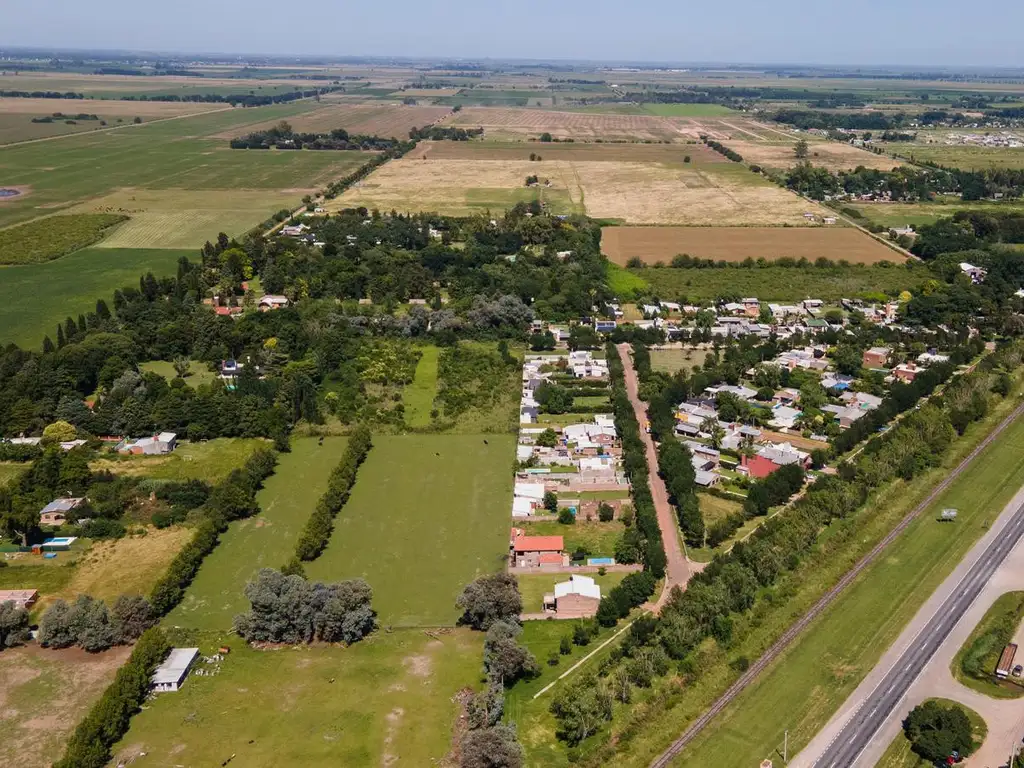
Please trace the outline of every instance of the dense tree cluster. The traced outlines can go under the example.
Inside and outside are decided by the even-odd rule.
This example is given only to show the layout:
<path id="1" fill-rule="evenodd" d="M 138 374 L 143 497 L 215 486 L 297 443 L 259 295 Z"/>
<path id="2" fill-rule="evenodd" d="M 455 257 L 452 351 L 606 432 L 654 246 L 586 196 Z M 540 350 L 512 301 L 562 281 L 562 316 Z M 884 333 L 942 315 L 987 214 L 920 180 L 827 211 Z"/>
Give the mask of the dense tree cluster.
<path id="1" fill-rule="evenodd" d="M 710 148 L 734 162 L 743 162 L 743 157 L 738 153 L 721 143 L 706 136 L 701 136 L 702 141 Z"/>
<path id="2" fill-rule="evenodd" d="M 955 704 L 946 705 L 933 699 L 915 707 L 903 722 L 904 733 L 911 744 L 912 750 L 922 758 L 934 764 L 943 763 L 956 752 L 962 760 L 974 751 L 974 742 L 971 723 L 964 709 Z"/>
<path id="3" fill-rule="evenodd" d="M 273 569 L 263 568 L 245 588 L 245 594 L 251 605 L 251 610 L 234 618 L 234 630 L 248 642 L 309 643 L 313 641 L 355 643 L 376 629 L 376 613 L 371 609 L 372 589 L 363 579 L 355 579 L 334 584 L 310 582 L 297 575 L 285 575 Z"/>
<path id="4" fill-rule="evenodd" d="M 494 622 L 516 622 L 522 609 L 522 603 L 517 581 L 514 576 L 506 573 L 499 573 L 480 577 L 466 586 L 457 601 L 457 606 L 464 612 L 458 621 L 477 630 L 487 631 Z"/>
<path id="5" fill-rule="evenodd" d="M 129 644 L 135 641 L 148 629 L 156 624 L 158 618 L 151 604 L 144 597 L 124 595 L 120 596 L 109 611 L 104 602 L 85 595 L 79 596 L 71 605 L 62 600 L 57 600 L 46 611 L 40 620 L 38 640 L 43 647 L 60 648 L 76 646 L 93 653 L 105 650 L 115 645 Z"/>
<path id="6" fill-rule="evenodd" d="M 704 546 L 705 526 L 700 510 L 696 493 L 695 472 L 692 462 L 692 454 L 689 448 L 680 442 L 671 433 L 664 436 L 658 448 L 658 461 L 660 473 L 665 482 L 671 502 L 676 510 L 679 524 L 688 545 L 696 547 Z"/>
<path id="7" fill-rule="evenodd" d="M 937 195 L 958 195 L 964 200 L 981 200 L 999 195 L 1008 198 L 1024 195 L 1024 171 L 1009 169 L 992 169 L 966 170 L 936 166 L 921 168 L 907 165 L 895 167 L 888 171 L 867 168 L 860 166 L 853 170 L 833 172 L 804 160 L 785 173 L 784 182 L 787 187 L 816 200 L 843 194 L 884 196 L 893 201 L 930 201 Z M 1014 227 L 1012 236 L 1018 236 Z"/>
<path id="8" fill-rule="evenodd" d="M 415 141 L 422 140 L 443 141 L 466 141 L 483 135 L 484 128 L 462 128 L 457 126 L 439 125 L 432 125 L 421 128 L 413 127 L 409 132 L 409 139 Z"/>
<path id="9" fill-rule="evenodd" d="M 30 639 L 29 628 L 29 619 L 28 612 L 23 608 L 19 607 L 12 601 L 0 602 L 0 650 L 24 644 Z"/>
<path id="10" fill-rule="evenodd" d="M 231 148 L 236 149 L 321 150 L 345 150 L 384 151 L 398 149 L 404 143 L 394 138 L 385 138 L 374 135 L 353 135 L 341 127 L 325 133 L 296 132 L 288 122 L 282 120 L 278 125 L 269 129 L 254 132 L 230 141 Z"/>

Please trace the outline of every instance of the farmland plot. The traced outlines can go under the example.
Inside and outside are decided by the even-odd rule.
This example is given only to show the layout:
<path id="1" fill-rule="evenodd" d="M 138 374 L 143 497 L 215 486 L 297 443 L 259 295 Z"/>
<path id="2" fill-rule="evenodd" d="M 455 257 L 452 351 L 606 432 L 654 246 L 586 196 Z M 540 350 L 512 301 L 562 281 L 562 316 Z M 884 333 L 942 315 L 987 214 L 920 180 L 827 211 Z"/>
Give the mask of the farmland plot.
<path id="1" fill-rule="evenodd" d="M 902 164 L 899 160 L 867 151 L 851 145 L 837 142 L 817 142 L 809 143 L 808 162 L 815 166 L 824 167 L 832 171 L 851 170 L 859 166 L 871 169 L 890 170 Z M 728 142 L 729 148 L 740 154 L 746 162 L 773 168 L 789 168 L 802 161 L 795 157 L 794 149 L 796 140 L 786 143 L 762 143 L 755 141 L 738 141 L 734 139 Z"/>
<path id="2" fill-rule="evenodd" d="M 445 123 L 465 127 L 483 127 L 487 136 L 524 139 L 531 137 L 536 138 L 546 132 L 557 138 L 573 138 L 577 140 L 610 140 L 667 142 L 698 138 L 693 132 L 683 130 L 671 118 L 649 115 L 597 114 L 578 112 L 562 112 L 534 109 L 467 107 L 445 120 Z"/>
<path id="3" fill-rule="evenodd" d="M 410 128 L 427 126 L 452 113 L 449 107 L 418 106 L 395 104 L 357 104 L 320 102 L 326 105 L 288 120 L 295 131 L 323 133 L 342 128 L 351 134 L 370 135 L 408 139 Z M 246 129 L 250 131 L 271 128 L 278 122 L 271 120 Z M 231 139 L 239 134 L 227 131 L 220 134 L 220 138 Z"/>

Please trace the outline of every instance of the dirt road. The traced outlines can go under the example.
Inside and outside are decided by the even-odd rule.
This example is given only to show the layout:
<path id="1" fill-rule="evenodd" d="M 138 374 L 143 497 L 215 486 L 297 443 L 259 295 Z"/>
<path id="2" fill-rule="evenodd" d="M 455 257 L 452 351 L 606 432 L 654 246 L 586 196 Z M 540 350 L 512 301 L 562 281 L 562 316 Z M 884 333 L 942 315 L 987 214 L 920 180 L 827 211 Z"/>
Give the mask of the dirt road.
<path id="1" fill-rule="evenodd" d="M 653 607 L 658 612 L 667 599 L 673 586 L 684 588 L 695 569 L 685 556 L 681 546 L 675 514 L 670 503 L 666 487 L 658 472 L 658 463 L 656 447 L 652 438 L 643 428 L 647 418 L 644 404 L 638 393 L 638 379 L 630 356 L 631 350 L 629 344 L 618 344 L 617 349 L 623 364 L 626 389 L 637 420 L 641 427 L 641 437 L 644 441 L 648 466 L 650 487 L 663 540 L 667 561 L 665 586 L 657 602 Z"/>

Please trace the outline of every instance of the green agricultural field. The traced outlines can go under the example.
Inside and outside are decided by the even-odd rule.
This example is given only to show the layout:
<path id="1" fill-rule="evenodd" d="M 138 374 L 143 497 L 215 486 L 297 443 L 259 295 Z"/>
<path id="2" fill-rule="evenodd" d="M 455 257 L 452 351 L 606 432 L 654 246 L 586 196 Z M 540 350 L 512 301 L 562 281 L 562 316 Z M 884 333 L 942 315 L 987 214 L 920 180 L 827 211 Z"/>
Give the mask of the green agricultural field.
<path id="1" fill-rule="evenodd" d="M 275 768 L 286 765 L 320 768 L 340 766 L 440 765 L 451 747 L 452 730 L 460 711 L 456 696 L 463 689 L 476 687 L 480 679 L 483 634 L 461 629 L 431 637 L 418 630 L 379 632 L 350 647 L 321 645 L 260 651 L 250 648 L 236 638 L 226 640 L 232 651 L 220 664 L 217 675 L 190 677 L 178 693 L 159 696 L 134 717 L 124 738 L 114 748 L 115 762 L 146 753 L 138 764 L 216 766 L 235 756 L 231 764 L 254 768 Z M 203 654 L 214 652 L 224 639 L 200 641 Z"/>
<path id="2" fill-rule="evenodd" d="M 511 435 L 375 435 L 373 448 L 361 468 L 351 497 L 338 516 L 329 545 L 320 558 L 306 566 L 308 578 L 330 582 L 355 577 L 365 578 L 374 590 L 373 604 L 384 626 L 453 625 L 458 617 L 455 601 L 465 584 L 479 575 L 501 571 L 507 556 L 515 438 Z"/>
<path id="3" fill-rule="evenodd" d="M 569 578 L 568 574 L 532 574 L 528 575 L 516 575 L 522 597 L 523 613 L 540 613 L 543 609 L 543 597 L 547 594 L 553 594 L 555 584 L 565 582 Z M 603 596 L 620 583 L 627 573 L 623 572 L 611 572 L 603 575 L 596 573 L 585 575 L 594 579 L 601 589 Z"/>
<path id="4" fill-rule="evenodd" d="M 912 751 L 910 742 L 901 731 L 887 749 L 877 764 L 875 768 L 933 768 L 932 764 Z M 946 707 L 953 705 L 963 710 L 971 723 L 975 751 L 981 746 L 987 735 L 988 727 L 981 715 L 958 701 L 938 698 L 926 700 L 937 702 Z"/>
<path id="5" fill-rule="evenodd" d="M 936 163 L 943 166 L 959 168 L 964 170 L 1001 169 L 1024 169 L 1024 150 L 1017 148 L 994 148 L 971 146 L 924 146 L 916 145 L 898 146 L 893 149 L 913 161 Z"/>
<path id="6" fill-rule="evenodd" d="M 612 294 L 622 300 L 629 299 L 648 290 L 650 283 L 638 274 L 639 270 L 630 271 L 609 261 L 606 267 L 608 284 Z"/>
<path id="7" fill-rule="evenodd" d="M 265 442 L 259 439 L 241 438 L 218 438 L 213 440 L 198 442 L 182 442 L 173 453 L 163 456 L 125 456 L 114 454 L 94 461 L 89 465 L 95 470 L 108 470 L 118 475 L 143 477 L 174 481 L 201 480 L 214 485 L 226 478 L 231 471 L 242 466 L 257 446 Z"/>
<path id="8" fill-rule="evenodd" d="M 614 556 L 616 545 L 625 530 L 624 524 L 616 520 L 607 523 L 598 521 L 587 522 L 582 520 L 570 525 L 564 525 L 556 521 L 526 522 L 516 525 L 523 529 L 527 535 L 563 535 L 566 552 L 573 552 L 582 547 L 592 556 L 598 557 L 603 556 L 609 557 Z"/>
<path id="9" fill-rule="evenodd" d="M 205 364 L 192 360 L 189 364 L 189 369 L 184 381 L 190 386 L 195 388 L 218 381 L 219 377 L 217 373 L 211 371 Z M 140 371 L 156 373 L 169 381 L 177 377 L 173 362 L 167 361 L 151 361 L 139 364 Z"/>
<path id="10" fill-rule="evenodd" d="M 716 104 L 688 104 L 684 103 L 674 104 L 649 103 L 643 105 L 643 112 L 647 114 L 669 117 L 716 117 L 736 115 L 736 111 L 724 106 Z"/>
<path id="11" fill-rule="evenodd" d="M 431 421 L 431 413 L 437 388 L 439 347 L 433 346 L 426 346 L 421 348 L 422 355 L 418 363 L 412 383 L 404 387 L 402 394 L 402 401 L 405 407 L 405 420 L 408 425 L 415 428 L 428 426 Z"/>
<path id="12" fill-rule="evenodd" d="M 38 563 L 42 559 L 38 556 L 25 555 L 5 567 L 0 568 L 0 589 L 37 589 L 42 597 L 62 591 L 70 581 L 75 571 L 69 562 L 59 563 L 62 553 L 56 560 L 48 561 L 44 564 L 21 564 L 25 563 Z M 4 540 L 4 544 L 10 544 L 9 540 Z M 0 554 L 0 560 L 4 555 Z"/>
<path id="13" fill-rule="evenodd" d="M 273 194 L 286 190 L 311 189 L 352 169 L 361 154 L 353 152 L 264 152 L 231 150 L 222 134 L 242 134 L 254 123 L 290 117 L 314 107 L 313 101 L 290 105 L 221 111 L 105 132 L 93 132 L 50 141 L 16 145 L 0 148 L 0 171 L 4 185 L 24 188 L 26 193 L 0 205 L 0 226 L 9 225 L 103 196 L 125 188 L 159 190 L 263 190 Z M 270 203 L 264 215 L 253 220 L 253 225 L 275 211 Z M 296 201 L 302 196 L 297 192 L 293 194 Z"/>
<path id="14" fill-rule="evenodd" d="M 256 495 L 261 513 L 246 520 L 233 522 L 218 546 L 206 559 L 180 605 L 167 616 L 166 623 L 171 626 L 183 626 L 203 630 L 229 631 L 234 617 L 249 607 L 242 590 L 260 567 L 280 568 L 291 558 L 298 535 L 326 487 L 329 475 L 340 461 L 347 439 L 327 437 L 321 446 L 315 438 L 295 439 L 290 452 L 281 454 L 276 471 Z"/>
<path id="15" fill-rule="evenodd" d="M 967 687 L 994 698 L 1018 698 L 1024 695 L 1024 688 L 1017 678 L 1010 677 L 1004 680 L 997 679 L 994 673 L 1004 647 L 1011 642 L 1024 616 L 1024 592 L 1016 591 L 1002 594 L 989 609 L 960 649 L 951 664 L 951 672 L 956 679 Z"/>
<path id="16" fill-rule="evenodd" d="M 20 265 L 41 263 L 54 260 L 99 241 L 107 230 L 124 220 L 125 216 L 108 214 L 55 216 L 0 230 L 0 265 Z"/>
<path id="17" fill-rule="evenodd" d="M 941 218 L 952 216 L 961 211 L 967 211 L 992 214 L 1005 213 L 1024 214 L 1024 203 L 1014 202 L 988 203 L 937 202 L 937 203 L 850 204 L 845 206 L 858 212 L 869 221 L 884 227 L 894 228 L 909 225 L 916 227 L 936 222 Z"/>
<path id="18" fill-rule="evenodd" d="M 193 251 L 88 248 L 49 263 L 0 268 L 0 343 L 14 342 L 25 347 L 39 348 L 45 334 L 55 334 L 55 326 L 67 316 L 93 311 L 98 298 L 104 298 L 109 304 L 114 290 L 124 286 L 138 286 L 139 277 L 149 270 L 158 275 L 173 274 L 180 256 L 195 257 Z"/>
<path id="19" fill-rule="evenodd" d="M 924 268 L 909 260 L 906 266 L 893 267 L 842 266 L 795 268 L 778 267 L 752 268 L 647 268 L 628 271 L 647 282 L 649 293 L 667 300 L 684 299 L 689 302 L 708 302 L 722 295 L 755 296 L 762 300 L 777 301 L 796 301 L 811 296 L 830 302 L 880 293 L 895 296 L 903 290 L 914 290 L 926 277 Z"/>
<path id="20" fill-rule="evenodd" d="M 1002 433 L 948 489 L 858 579 L 767 672 L 763 674 L 703 732 L 681 756 L 687 766 L 755 765 L 782 743 L 784 730 L 789 730 L 789 749 L 794 754 L 813 737 L 876 663 L 917 610 L 991 524 L 1024 482 L 1024 420 L 1019 420 Z M 744 638 L 721 655 L 722 661 L 743 654 L 754 660 L 774 637 L 816 600 L 864 552 L 897 523 L 1016 404 L 1003 401 L 984 423 L 973 425 L 941 466 L 906 484 L 896 483 L 871 498 L 868 508 L 826 532 L 824 546 L 840 541 L 857 542 L 837 555 L 834 547 L 828 560 L 779 587 L 789 596 L 786 605 L 760 611 L 757 628 L 744 625 L 738 636 Z M 651 717 L 642 737 L 629 742 L 629 758 L 620 763 L 624 766 L 646 765 L 688 721 L 708 703 L 734 674 L 715 666 L 674 709 Z M 955 507 L 961 512 L 954 527 L 936 521 L 937 509 Z"/>

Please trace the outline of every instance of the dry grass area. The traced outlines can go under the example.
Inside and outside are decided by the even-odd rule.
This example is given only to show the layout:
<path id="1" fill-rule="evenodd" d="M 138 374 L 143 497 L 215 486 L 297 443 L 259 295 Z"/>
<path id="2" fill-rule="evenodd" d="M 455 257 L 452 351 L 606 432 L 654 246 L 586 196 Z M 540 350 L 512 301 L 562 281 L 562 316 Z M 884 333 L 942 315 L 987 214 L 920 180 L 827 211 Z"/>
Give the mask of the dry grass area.
<path id="1" fill-rule="evenodd" d="M 822 257 L 834 260 L 844 259 L 850 262 L 872 264 L 880 261 L 903 262 L 902 256 L 860 231 L 852 228 L 819 227 L 797 228 L 769 227 L 607 227 L 602 230 L 602 250 L 615 264 L 624 265 L 632 258 L 637 257 L 650 264 L 661 261 L 668 265 L 674 256 L 685 253 L 695 257 L 729 261 L 742 261 L 748 258 L 776 259 L 785 257 L 815 259 Z"/>
<path id="2" fill-rule="evenodd" d="M 397 98 L 404 98 L 408 97 L 417 98 L 434 98 L 449 97 L 457 95 L 463 89 L 451 87 L 453 88 L 423 88 L 419 89 L 415 88 L 409 88 L 396 91 L 391 95 Z"/>
<path id="3" fill-rule="evenodd" d="M 590 140 L 663 141 L 696 140 L 698 131 L 692 125 L 695 121 L 643 115 L 600 114 L 519 108 L 467 107 L 445 120 L 449 124 L 468 127 L 483 127 L 486 135 L 494 137 L 536 138 L 546 131 L 556 138 L 572 138 L 586 141 Z"/>
<path id="4" fill-rule="evenodd" d="M 809 146 L 809 155 L 807 160 L 816 166 L 824 167 L 832 171 L 851 170 L 859 166 L 880 170 L 889 170 L 903 163 L 890 157 L 878 155 L 851 145 L 837 142 L 811 142 Z M 788 143 L 762 143 L 754 141 L 741 141 L 733 140 L 727 143 L 729 147 L 740 154 L 746 162 L 774 168 L 789 168 L 800 162 L 795 156 L 794 151 L 795 141 Z"/>
<path id="5" fill-rule="evenodd" d="M 412 159 L 428 158 L 432 160 L 448 159 L 503 160 L 528 161 L 531 154 L 539 155 L 543 160 L 534 172 L 539 173 L 548 161 L 611 161 L 652 162 L 685 165 L 685 158 L 689 157 L 692 165 L 729 163 L 726 158 L 702 144 L 624 144 L 511 142 L 469 141 L 461 142 L 443 141 L 439 142 L 423 141 L 406 157 Z"/>
<path id="6" fill-rule="evenodd" d="M 100 654 L 90 654 L 80 649 L 48 650 L 33 646 L 5 650 L 0 655 L 0 752 L 0 765 L 28 768 L 46 768 L 60 758 L 67 738 L 80 720 L 113 679 L 117 669 L 124 663 L 130 653 L 130 647 L 117 647 Z"/>
<path id="7" fill-rule="evenodd" d="M 551 187 L 540 189 L 541 198 L 551 203 L 553 211 L 584 210 L 590 216 L 637 224 L 673 224 L 695 226 L 805 226 L 804 211 L 827 215 L 824 209 L 770 183 L 735 163 L 700 163 L 551 159 L 542 160 L 435 159 L 432 149 L 417 159 L 407 157 L 388 163 L 333 202 L 333 209 L 362 206 L 403 211 L 435 211 L 458 216 L 477 209 L 507 207 L 538 193 L 524 186 L 525 177 L 535 174 L 551 181 Z M 664 159 L 670 147 L 636 147 Z M 444 147 L 439 152 L 472 155 L 477 149 Z M 625 148 L 609 148 L 611 156 Z M 485 156 L 491 151 L 480 145 Z M 595 145 L 593 152 L 605 151 Z M 560 157 L 570 157 L 568 149 Z"/>
<path id="8" fill-rule="evenodd" d="M 427 126 L 451 113 L 450 107 L 417 106 L 394 104 L 364 104 L 332 103 L 287 119 L 295 131 L 303 132 L 328 132 L 341 127 L 352 134 L 374 135 L 407 139 L 411 128 Z M 279 120 L 272 120 L 246 127 L 246 133 L 273 127 Z M 220 138 L 235 138 L 239 133 L 237 128 L 219 134 Z"/>
<path id="9" fill-rule="evenodd" d="M 572 164 L 568 169 L 577 188 L 581 189 L 586 211 L 591 216 L 638 224 L 673 224 L 693 226 L 803 226 L 807 223 L 803 214 L 809 211 L 822 216 L 829 214 L 826 210 L 754 175 L 742 166 L 729 164 L 713 171 L 675 167 L 663 164 L 581 162 Z"/>
<path id="10" fill-rule="evenodd" d="M 185 543 L 193 537 L 193 531 L 182 526 L 162 529 L 148 528 L 145 536 L 126 537 L 116 540 L 94 542 L 76 562 L 70 581 L 60 592 L 45 596 L 39 603 L 44 604 L 60 598 L 71 601 L 82 593 L 104 600 L 110 605 L 122 594 L 147 594 Z"/>
<path id="11" fill-rule="evenodd" d="M 552 210 L 563 211 L 568 203 L 567 189 L 561 184 L 558 165 L 531 162 L 527 160 L 504 161 L 492 160 L 433 160 L 402 158 L 383 165 L 365 180 L 355 185 L 326 206 L 331 210 L 363 206 L 385 210 L 437 212 L 448 215 L 465 215 L 486 209 L 501 210 L 521 201 L 536 198 L 558 202 Z M 525 178 L 533 173 L 553 181 L 550 188 L 526 188 Z"/>

